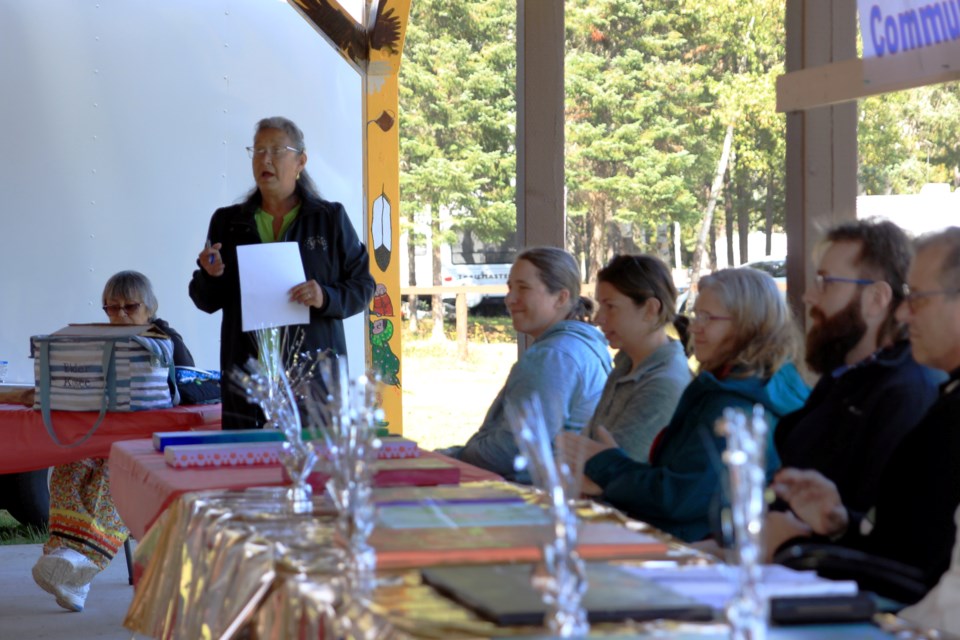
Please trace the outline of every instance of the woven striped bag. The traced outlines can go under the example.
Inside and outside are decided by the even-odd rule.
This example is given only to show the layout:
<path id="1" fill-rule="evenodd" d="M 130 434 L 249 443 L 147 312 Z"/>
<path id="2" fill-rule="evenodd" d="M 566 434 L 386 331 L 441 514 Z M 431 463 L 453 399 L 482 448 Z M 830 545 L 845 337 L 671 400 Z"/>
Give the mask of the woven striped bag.
<path id="1" fill-rule="evenodd" d="M 60 445 L 52 424 L 51 411 L 83 411 L 98 412 L 98 417 L 88 433 L 71 447 L 78 445 L 90 437 L 100 425 L 107 411 L 122 412 L 169 408 L 179 402 L 175 384 L 167 383 L 175 378 L 172 341 L 153 330 L 140 326 L 94 325 L 72 325 L 66 329 L 51 335 L 33 336 L 31 340 L 31 355 L 34 359 L 35 377 L 35 409 L 41 410 L 44 422 L 52 439 Z"/>

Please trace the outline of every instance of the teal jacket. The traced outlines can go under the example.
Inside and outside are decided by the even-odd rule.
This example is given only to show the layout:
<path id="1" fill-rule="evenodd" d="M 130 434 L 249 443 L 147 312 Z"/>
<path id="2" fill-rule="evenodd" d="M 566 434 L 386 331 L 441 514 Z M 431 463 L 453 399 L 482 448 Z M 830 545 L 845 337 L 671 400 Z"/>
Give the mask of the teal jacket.
<path id="1" fill-rule="evenodd" d="M 801 407 L 810 391 L 793 365 L 789 363 L 768 379 L 756 377 L 719 379 L 710 373 L 700 373 L 684 391 L 674 414 L 654 445 L 650 464 L 633 461 L 621 449 L 609 449 L 587 460 L 585 474 L 603 489 L 603 499 L 634 517 L 686 541 L 700 540 L 712 533 L 711 518 L 724 500 L 727 490 L 721 455 L 726 446 L 725 438 L 716 433 L 715 422 L 729 406 L 749 412 L 758 403 L 764 407 L 769 427 L 767 453 L 767 469 L 769 475 L 779 467 L 779 459 L 772 444 L 773 430 L 780 417 Z"/>

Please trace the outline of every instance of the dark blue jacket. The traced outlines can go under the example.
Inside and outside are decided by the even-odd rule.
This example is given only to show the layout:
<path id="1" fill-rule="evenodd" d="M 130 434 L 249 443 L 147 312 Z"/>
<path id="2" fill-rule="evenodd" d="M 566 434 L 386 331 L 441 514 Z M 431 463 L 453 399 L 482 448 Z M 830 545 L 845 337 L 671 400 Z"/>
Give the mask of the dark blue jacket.
<path id="1" fill-rule="evenodd" d="M 361 243 L 342 205 L 315 198 L 303 197 L 299 213 L 279 241 L 296 241 L 299 245 L 306 280 L 315 279 L 322 287 L 325 299 L 323 308 L 310 308 L 310 324 L 288 328 L 302 330 L 301 352 L 328 349 L 340 354 L 347 354 L 342 319 L 364 311 L 372 298 L 375 285 L 369 270 L 369 260 L 365 245 Z M 198 308 L 210 314 L 222 310 L 220 367 L 225 376 L 258 354 L 253 334 L 242 332 L 240 288 L 236 252 L 237 246 L 261 243 L 254 216 L 259 204 L 259 197 L 250 201 L 216 210 L 211 220 L 208 235 L 211 244 L 220 243 L 225 272 L 219 277 L 211 277 L 202 268 L 195 271 L 189 286 L 190 297 Z M 241 396 L 232 392 L 231 385 L 225 383 L 223 397 L 224 428 L 253 427 L 259 413 Z"/>
<path id="2" fill-rule="evenodd" d="M 943 374 L 919 365 L 913 360 L 909 342 L 902 341 L 853 366 L 822 376 L 803 408 L 784 417 L 776 429 L 775 444 L 783 466 L 816 470 L 835 483 L 846 507 L 864 512 L 876 503 L 880 477 L 892 454 L 903 438 L 920 420 L 936 399 Z"/>
<path id="3" fill-rule="evenodd" d="M 603 499 L 634 517 L 686 541 L 696 541 L 704 538 L 713 531 L 711 509 L 719 509 L 726 491 L 721 479 L 723 466 L 720 457 L 726 445 L 725 438 L 715 432 L 715 423 L 727 407 L 743 409 L 749 414 L 756 403 L 764 406 L 770 431 L 774 429 L 780 417 L 801 407 L 810 391 L 793 365 L 789 363 L 767 379 L 753 377 L 720 379 L 709 373 L 700 373 L 684 391 L 675 413 L 655 444 L 649 464 L 634 461 L 619 449 L 606 450 L 587 461 L 585 474 L 603 489 Z M 769 439 L 767 469 L 772 473 L 780 465 Z"/>

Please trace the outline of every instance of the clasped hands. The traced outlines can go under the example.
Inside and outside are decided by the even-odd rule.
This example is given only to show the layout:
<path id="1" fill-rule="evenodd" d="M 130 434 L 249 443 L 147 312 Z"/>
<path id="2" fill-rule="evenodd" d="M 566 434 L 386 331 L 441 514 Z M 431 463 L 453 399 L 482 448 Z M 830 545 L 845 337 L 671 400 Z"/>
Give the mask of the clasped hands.
<path id="1" fill-rule="evenodd" d="M 834 483 L 816 471 L 785 468 L 775 475 L 772 488 L 777 496 L 789 505 L 790 512 L 769 512 L 766 518 L 764 533 L 767 562 L 779 546 L 791 539 L 816 534 L 828 537 L 844 535 L 849 524 L 849 514 Z M 602 489 L 582 472 L 585 461 L 605 450 L 618 447 L 615 440 L 607 430 L 601 427 L 597 431 L 598 441 L 569 432 L 563 432 L 557 436 L 555 443 L 558 458 L 565 462 L 572 471 L 582 476 L 582 494 L 588 496 L 602 495 Z"/>
<path id="2" fill-rule="evenodd" d="M 816 534 L 828 537 L 844 535 L 849 524 L 849 514 L 841 499 L 835 484 L 817 471 L 785 468 L 775 475 L 772 485 L 775 495 L 789 505 L 790 512 L 768 512 L 764 528 L 765 547 L 768 561 L 777 548 L 789 540 L 798 537 L 806 537 Z"/>
<path id="3" fill-rule="evenodd" d="M 579 475 L 580 493 L 585 496 L 598 496 L 602 494 L 602 489 L 583 472 L 584 463 L 597 454 L 605 450 L 614 448 L 618 446 L 613 437 L 605 428 L 599 427 L 597 431 L 599 441 L 567 431 L 562 432 L 555 438 L 555 448 L 558 459 L 566 464 L 573 474 Z"/>

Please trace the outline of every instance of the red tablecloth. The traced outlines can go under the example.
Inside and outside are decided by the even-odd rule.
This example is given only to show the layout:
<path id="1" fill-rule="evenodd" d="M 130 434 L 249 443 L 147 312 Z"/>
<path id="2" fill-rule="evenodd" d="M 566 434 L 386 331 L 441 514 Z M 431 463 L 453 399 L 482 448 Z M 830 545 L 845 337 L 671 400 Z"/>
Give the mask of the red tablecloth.
<path id="1" fill-rule="evenodd" d="M 182 406 L 169 409 L 122 413 L 108 413 L 97 431 L 81 445 L 73 447 L 57 445 L 51 438 L 44 425 L 40 411 L 20 405 L 0 404 L 0 474 L 34 470 L 93 457 L 108 457 L 113 442 L 148 437 L 157 431 L 177 431 L 201 428 L 208 429 L 219 428 L 222 407 L 218 404 Z M 66 445 L 79 441 L 96 421 L 98 413 L 53 411 L 52 423 L 60 442 Z"/>
<path id="2" fill-rule="evenodd" d="M 120 516 L 135 538 L 141 538 L 159 514 L 179 496 L 186 492 L 219 489 L 240 489 L 256 486 L 275 486 L 283 484 L 282 468 L 278 466 L 259 467 L 175 469 L 167 465 L 162 454 L 155 451 L 151 439 L 118 442 L 113 445 L 109 460 L 111 494 Z M 434 452 L 422 451 L 421 456 L 441 459 L 460 468 L 460 481 L 501 480 L 500 476 L 460 461 L 451 459 Z"/>

